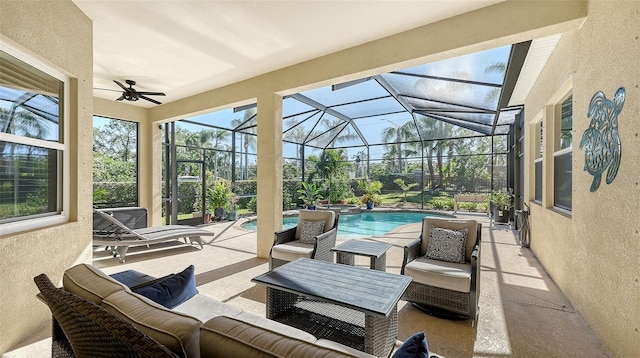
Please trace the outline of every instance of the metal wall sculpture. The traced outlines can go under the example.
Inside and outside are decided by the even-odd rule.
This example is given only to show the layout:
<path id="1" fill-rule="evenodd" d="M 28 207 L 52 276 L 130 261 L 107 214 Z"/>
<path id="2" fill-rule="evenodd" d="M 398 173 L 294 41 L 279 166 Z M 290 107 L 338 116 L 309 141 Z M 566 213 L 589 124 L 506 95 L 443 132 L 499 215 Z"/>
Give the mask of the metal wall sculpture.
<path id="1" fill-rule="evenodd" d="M 602 175 L 606 169 L 606 183 L 611 184 L 616 176 L 620 165 L 621 153 L 621 143 L 618 130 L 618 117 L 623 107 L 625 99 L 625 87 L 620 87 L 615 93 L 612 100 L 607 99 L 604 93 L 601 91 L 596 92 L 593 96 L 590 103 L 587 114 L 591 119 L 590 125 L 584 132 L 580 145 L 580 149 L 585 148 L 585 161 L 584 170 L 593 176 L 593 180 L 590 191 L 594 192 L 599 188 Z"/>

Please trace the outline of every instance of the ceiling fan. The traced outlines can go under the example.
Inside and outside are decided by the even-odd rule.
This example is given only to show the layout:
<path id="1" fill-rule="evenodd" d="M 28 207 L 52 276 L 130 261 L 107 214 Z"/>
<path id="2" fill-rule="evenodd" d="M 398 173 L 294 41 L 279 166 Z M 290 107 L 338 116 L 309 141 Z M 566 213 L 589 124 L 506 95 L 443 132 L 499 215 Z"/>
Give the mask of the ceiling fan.
<path id="1" fill-rule="evenodd" d="M 132 80 L 124 80 L 129 86 L 128 88 L 120 82 L 116 80 L 113 81 L 123 90 L 122 95 L 115 101 L 120 101 L 124 100 L 131 101 L 138 101 L 139 99 L 143 99 L 159 105 L 162 103 L 146 96 L 165 96 L 165 93 L 159 92 L 148 92 L 138 91 L 132 87 L 136 85 L 136 82 Z"/>

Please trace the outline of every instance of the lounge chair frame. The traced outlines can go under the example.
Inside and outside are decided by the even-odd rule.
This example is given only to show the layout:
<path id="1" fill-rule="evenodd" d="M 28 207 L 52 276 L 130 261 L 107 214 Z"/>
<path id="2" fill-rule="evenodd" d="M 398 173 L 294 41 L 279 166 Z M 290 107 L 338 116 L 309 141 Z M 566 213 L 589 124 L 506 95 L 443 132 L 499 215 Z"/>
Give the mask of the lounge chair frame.
<path id="1" fill-rule="evenodd" d="M 147 246 L 156 243 L 164 242 L 181 239 L 184 239 L 185 243 L 198 244 L 202 250 L 203 246 L 201 236 L 215 236 L 214 232 L 185 225 L 169 225 L 157 226 L 133 229 L 128 227 L 110 214 L 108 209 L 104 209 L 100 210 L 94 209 L 94 219 L 99 218 L 108 223 L 108 225 L 103 225 L 99 228 L 94 228 L 93 239 L 93 244 L 97 246 L 105 246 L 110 250 L 114 257 L 120 256 L 120 263 L 124 263 L 129 246 Z"/>

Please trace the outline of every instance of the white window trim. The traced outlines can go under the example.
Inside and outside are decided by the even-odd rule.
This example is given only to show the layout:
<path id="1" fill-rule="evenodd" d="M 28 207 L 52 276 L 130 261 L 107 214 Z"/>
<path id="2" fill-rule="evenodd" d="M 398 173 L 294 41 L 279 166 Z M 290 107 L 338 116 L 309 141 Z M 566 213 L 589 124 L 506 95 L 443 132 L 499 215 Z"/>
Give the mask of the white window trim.
<path id="1" fill-rule="evenodd" d="M 565 154 L 571 152 L 572 152 L 572 146 L 569 147 L 565 148 L 564 148 L 560 150 L 554 152 L 553 155 L 554 157 Z"/>
<path id="2" fill-rule="evenodd" d="M 70 189 L 70 184 L 69 180 L 70 172 L 70 155 L 69 144 L 70 136 L 69 131 L 70 101 L 70 77 L 49 65 L 22 51 L 8 44 L 8 41 L 4 41 L 4 38 L 0 38 L 0 50 L 39 70 L 44 72 L 64 83 L 63 96 L 63 117 L 60 122 L 63 130 L 62 137 L 62 143 L 48 141 L 2 133 L 0 135 L 0 140 L 22 144 L 33 145 L 46 148 L 61 150 L 63 156 L 59 175 L 57 176 L 62 180 L 61 190 L 58 194 L 58 199 L 61 206 L 60 214 L 44 214 L 40 217 L 36 217 L 24 220 L 2 224 L 2 229 L 0 229 L 0 236 L 7 235 L 40 228 L 53 225 L 63 224 L 69 221 Z"/>

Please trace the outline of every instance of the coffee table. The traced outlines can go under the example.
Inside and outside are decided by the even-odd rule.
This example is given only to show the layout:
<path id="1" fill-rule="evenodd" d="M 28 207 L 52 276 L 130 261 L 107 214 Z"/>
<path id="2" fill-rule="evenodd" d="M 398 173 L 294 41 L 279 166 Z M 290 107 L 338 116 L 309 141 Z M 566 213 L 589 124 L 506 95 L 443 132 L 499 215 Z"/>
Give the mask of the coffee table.
<path id="1" fill-rule="evenodd" d="M 386 270 L 386 251 L 393 246 L 392 245 L 379 242 L 352 239 L 330 249 L 337 253 L 337 262 L 341 264 L 354 265 L 355 262 L 354 255 L 370 256 L 370 268 L 372 269 L 384 271 Z"/>
<path id="2" fill-rule="evenodd" d="M 264 274 L 254 277 L 252 281 L 267 286 L 266 307 L 267 318 L 295 327 L 310 333 L 317 337 L 332 340 L 379 357 L 388 357 L 398 336 L 397 304 L 411 281 L 411 277 L 358 267 L 304 258 L 286 264 Z"/>

